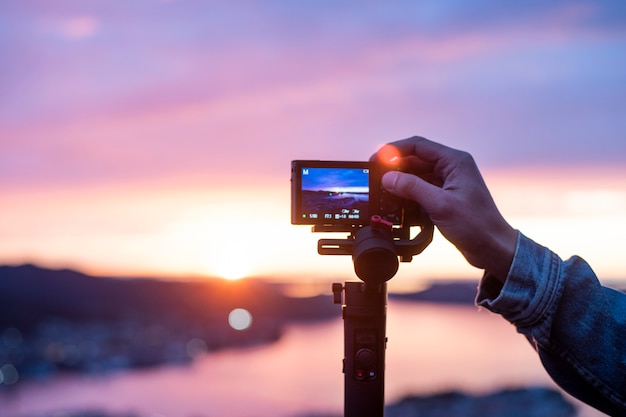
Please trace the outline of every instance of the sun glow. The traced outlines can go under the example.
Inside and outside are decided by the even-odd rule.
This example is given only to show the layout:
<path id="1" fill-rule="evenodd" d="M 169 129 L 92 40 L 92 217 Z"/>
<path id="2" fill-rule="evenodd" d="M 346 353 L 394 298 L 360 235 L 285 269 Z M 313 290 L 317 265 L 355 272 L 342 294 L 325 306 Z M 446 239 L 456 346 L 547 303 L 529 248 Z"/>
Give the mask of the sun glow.
<path id="1" fill-rule="evenodd" d="M 31 262 L 54 268 L 70 267 L 95 275 L 186 277 L 219 277 L 231 280 L 247 277 L 260 277 L 303 284 L 354 279 L 354 270 L 350 256 L 319 256 L 316 249 L 316 240 L 327 237 L 342 238 L 336 234 L 312 234 L 309 227 L 290 225 L 289 187 L 269 178 L 255 189 L 235 184 L 228 187 L 180 182 L 165 188 L 162 184 L 120 187 L 58 190 L 40 190 L 28 193 L 3 190 L 11 199 L 0 200 L 0 237 L 0 261 L 7 263 Z M 587 172 L 561 174 L 557 171 L 508 172 L 500 170 L 494 173 L 486 172 L 486 180 L 501 211 L 511 224 L 536 241 L 554 250 L 565 259 L 576 253 L 592 264 L 598 276 L 604 279 L 622 279 L 625 268 L 620 236 L 626 235 L 626 209 L 625 174 L 620 172 L 598 173 L 593 177 Z M 393 284 L 394 288 L 419 285 L 421 279 L 460 277 L 480 277 L 480 271 L 470 266 L 455 248 L 437 234 L 432 244 L 411 263 L 402 265 Z"/>
<path id="2" fill-rule="evenodd" d="M 182 215 L 169 226 L 167 233 L 172 240 L 179 242 L 176 246 L 185 246 L 188 268 L 193 271 L 230 280 L 235 280 L 247 277 L 255 273 L 258 265 L 259 248 L 249 246 L 253 233 L 259 233 L 255 230 L 256 219 L 250 223 L 250 214 L 246 212 L 245 207 L 249 207 L 249 203 L 235 202 L 197 206 Z"/>
<path id="3" fill-rule="evenodd" d="M 232 241 L 231 244 L 215 247 L 212 252 L 208 255 L 206 263 L 206 269 L 208 273 L 229 280 L 236 280 L 244 278 L 254 273 L 254 260 L 249 257 L 244 253 L 241 253 L 242 248 L 238 247 Z"/>
<path id="4" fill-rule="evenodd" d="M 276 190 L 266 189 L 259 193 L 259 190 L 243 190 L 236 194 L 210 193 L 214 196 L 188 206 L 186 210 L 177 214 L 162 233 L 171 246 L 178 249 L 178 258 L 175 262 L 180 266 L 185 264 L 185 269 L 193 273 L 233 280 L 262 275 L 272 275 L 285 266 L 286 260 L 293 258 L 290 251 L 298 249 L 290 235 L 297 231 L 288 223 L 289 216 L 288 191 L 280 189 Z"/>

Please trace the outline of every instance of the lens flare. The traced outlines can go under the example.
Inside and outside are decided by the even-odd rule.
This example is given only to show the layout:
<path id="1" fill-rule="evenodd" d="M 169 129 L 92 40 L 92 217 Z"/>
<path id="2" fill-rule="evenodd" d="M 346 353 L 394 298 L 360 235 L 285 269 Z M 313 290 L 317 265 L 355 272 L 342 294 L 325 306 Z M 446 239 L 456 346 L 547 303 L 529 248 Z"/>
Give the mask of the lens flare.
<path id="1" fill-rule="evenodd" d="M 387 165 L 397 165 L 401 156 L 401 155 L 397 148 L 389 144 L 385 144 L 387 145 L 382 146 L 377 153 L 377 157 L 380 162 Z"/>
<path id="2" fill-rule="evenodd" d="M 201 356 L 207 353 L 208 347 L 205 341 L 201 339 L 197 338 L 193 338 L 187 342 L 186 349 L 187 355 L 192 359 L 196 359 Z"/>
<path id="3" fill-rule="evenodd" d="M 233 329 L 238 330 L 245 330 L 251 326 L 252 322 L 252 317 L 251 313 L 247 310 L 242 308 L 236 308 L 229 313 L 228 320 L 229 324 Z"/>

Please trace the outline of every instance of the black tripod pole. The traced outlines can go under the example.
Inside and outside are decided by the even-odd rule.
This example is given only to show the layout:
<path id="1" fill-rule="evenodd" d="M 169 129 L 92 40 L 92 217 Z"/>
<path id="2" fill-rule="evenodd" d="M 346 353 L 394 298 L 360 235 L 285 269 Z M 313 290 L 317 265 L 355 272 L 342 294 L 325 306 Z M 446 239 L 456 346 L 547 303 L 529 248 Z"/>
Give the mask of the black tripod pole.
<path id="1" fill-rule="evenodd" d="M 365 282 L 345 282 L 345 287 L 335 283 L 332 290 L 336 293 L 345 290 L 345 302 L 341 309 L 344 321 L 344 361 L 343 365 L 344 379 L 344 417 L 382 417 L 384 413 L 384 397 L 386 330 L 386 315 L 387 299 L 386 282 L 371 289 Z"/>
<path id="2" fill-rule="evenodd" d="M 365 227 L 356 233 L 352 250 L 355 272 L 363 282 L 346 282 L 344 287 L 334 283 L 333 288 L 336 303 L 341 303 L 341 291 L 345 291 L 345 301 L 342 307 L 342 314 L 344 321 L 344 417 L 382 417 L 384 413 L 384 386 L 386 335 L 387 281 L 394 276 L 398 268 L 398 259 L 389 224 L 382 222 L 378 219 L 373 219 L 372 226 Z"/>

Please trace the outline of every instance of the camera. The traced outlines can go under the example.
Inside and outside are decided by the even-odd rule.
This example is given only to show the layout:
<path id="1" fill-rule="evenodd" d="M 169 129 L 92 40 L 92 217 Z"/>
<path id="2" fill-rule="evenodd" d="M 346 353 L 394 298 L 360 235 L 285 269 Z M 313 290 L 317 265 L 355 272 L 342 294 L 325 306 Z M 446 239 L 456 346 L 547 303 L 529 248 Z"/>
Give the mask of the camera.
<path id="1" fill-rule="evenodd" d="M 405 227 L 420 225 L 422 216 L 419 206 L 413 201 L 398 198 L 385 190 L 381 184 L 382 175 L 390 169 L 374 161 L 339 161 L 293 160 L 291 170 L 291 223 L 295 225 L 312 225 L 321 231 L 350 231 L 370 224 L 371 216 L 377 215 L 396 226 Z"/>
<path id="2" fill-rule="evenodd" d="M 352 255 L 355 273 L 363 282 L 334 283 L 332 287 L 335 304 L 342 304 L 342 316 L 344 320 L 344 357 L 343 361 L 345 416 L 382 415 L 384 408 L 384 369 L 385 365 L 387 281 L 398 272 L 399 261 L 410 262 L 413 256 L 422 252 L 432 241 L 434 226 L 425 212 L 416 202 L 399 198 L 386 191 L 382 186 L 382 175 L 395 167 L 372 160 L 368 162 L 344 161 L 294 160 L 291 164 L 291 223 L 295 225 L 313 225 L 312 232 L 350 232 L 345 239 L 322 238 L 318 242 L 318 254 L 323 255 Z M 419 226 L 421 230 L 415 236 L 411 236 L 411 226 Z M 390 165 L 398 162 L 391 158 Z"/>

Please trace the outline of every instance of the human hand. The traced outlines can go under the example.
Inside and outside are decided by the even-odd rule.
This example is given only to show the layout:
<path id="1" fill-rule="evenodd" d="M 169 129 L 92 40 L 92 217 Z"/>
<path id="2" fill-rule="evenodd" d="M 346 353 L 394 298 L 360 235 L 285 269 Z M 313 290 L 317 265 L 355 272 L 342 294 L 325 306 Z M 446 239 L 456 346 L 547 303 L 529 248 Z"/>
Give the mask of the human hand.
<path id="1" fill-rule="evenodd" d="M 402 171 L 388 171 L 382 178 L 382 185 L 390 192 L 402 198 L 413 200 L 422 206 L 444 237 L 456 246 L 470 264 L 493 274 L 502 281 L 506 279 L 517 245 L 517 231 L 510 226 L 499 212 L 472 156 L 466 152 L 450 148 L 419 136 L 387 144 L 375 154 L 372 159 L 387 164 L 391 163 L 398 166 Z"/>

